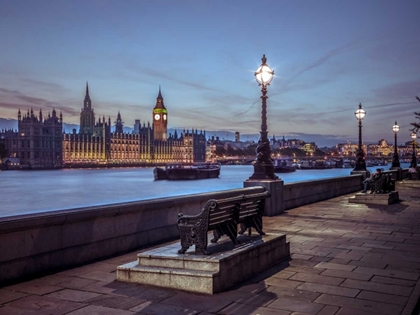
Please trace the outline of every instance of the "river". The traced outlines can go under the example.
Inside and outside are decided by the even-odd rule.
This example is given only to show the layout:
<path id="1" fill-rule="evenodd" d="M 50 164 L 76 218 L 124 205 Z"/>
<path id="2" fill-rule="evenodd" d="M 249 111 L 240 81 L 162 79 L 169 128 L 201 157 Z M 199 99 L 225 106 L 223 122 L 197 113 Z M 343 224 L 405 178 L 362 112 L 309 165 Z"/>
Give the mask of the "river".
<path id="1" fill-rule="evenodd" d="M 0 171 L 0 217 L 67 209 L 89 206 L 150 199 L 232 189 L 243 187 L 243 182 L 252 175 L 254 168 L 250 165 L 228 165 L 222 166 L 220 178 L 191 181 L 154 181 L 152 168 L 75 169 L 27 171 Z M 286 183 L 351 175 L 351 168 L 345 169 L 307 170 L 300 170 L 290 173 L 276 174 Z M 402 168 L 407 168 L 409 164 L 402 164 Z M 381 167 L 388 170 L 390 165 Z M 377 168 L 371 166 L 370 170 Z"/>

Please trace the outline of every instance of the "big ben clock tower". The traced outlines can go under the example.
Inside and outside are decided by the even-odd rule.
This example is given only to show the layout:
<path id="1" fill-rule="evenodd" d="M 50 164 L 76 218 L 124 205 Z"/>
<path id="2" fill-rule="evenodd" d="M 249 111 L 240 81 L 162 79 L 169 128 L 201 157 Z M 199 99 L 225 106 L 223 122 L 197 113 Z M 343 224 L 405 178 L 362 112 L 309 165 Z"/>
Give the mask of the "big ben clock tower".
<path id="1" fill-rule="evenodd" d="M 166 107 L 165 109 L 163 98 L 161 92 L 160 85 L 159 88 L 159 93 L 156 102 L 156 104 L 153 110 L 153 125 L 154 139 L 157 140 L 166 140 L 167 138 L 167 129 L 168 115 Z"/>

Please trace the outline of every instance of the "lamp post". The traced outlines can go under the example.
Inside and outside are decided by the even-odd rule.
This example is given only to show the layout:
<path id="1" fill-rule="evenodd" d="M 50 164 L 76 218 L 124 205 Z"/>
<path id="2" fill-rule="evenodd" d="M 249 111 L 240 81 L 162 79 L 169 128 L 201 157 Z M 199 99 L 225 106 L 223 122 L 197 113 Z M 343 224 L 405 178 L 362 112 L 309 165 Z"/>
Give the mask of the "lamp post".
<path id="1" fill-rule="evenodd" d="M 416 168 L 417 166 L 417 160 L 415 146 L 415 140 L 417 137 L 416 133 L 414 132 L 412 133 L 411 134 L 411 138 L 413 139 L 412 143 L 413 149 L 412 158 L 410 166 L 410 168 Z"/>
<path id="2" fill-rule="evenodd" d="M 358 127 L 359 125 L 359 138 L 358 149 L 356 153 L 356 160 L 355 167 L 352 172 L 367 172 L 365 160 L 365 156 L 364 152 L 362 148 L 362 121 L 366 114 L 366 113 L 367 112 L 362 109 L 362 105 L 363 104 L 359 103 L 359 108 L 356 110 L 355 115 L 356 118 L 359 122 Z"/>
<path id="3" fill-rule="evenodd" d="M 400 168 L 400 164 L 398 152 L 397 147 L 397 134 L 399 130 L 399 126 L 398 126 L 396 121 L 395 120 L 395 124 L 392 128 L 394 135 L 395 142 L 394 143 L 394 152 L 393 156 L 391 169 L 395 169 Z"/>
<path id="4" fill-rule="evenodd" d="M 256 150 L 256 159 L 254 163 L 254 174 L 248 179 L 252 180 L 259 179 L 270 179 L 274 180 L 278 179 L 274 172 L 274 166 L 273 161 L 271 158 L 271 149 L 269 140 L 267 136 L 267 108 L 266 101 L 268 97 L 267 94 L 267 87 L 271 82 L 274 76 L 274 71 L 267 64 L 267 59 L 264 54 L 262 58 L 262 63 L 255 73 L 254 73 L 256 80 L 261 87 L 262 97 L 261 95 L 262 103 L 262 121 L 259 141 Z"/>

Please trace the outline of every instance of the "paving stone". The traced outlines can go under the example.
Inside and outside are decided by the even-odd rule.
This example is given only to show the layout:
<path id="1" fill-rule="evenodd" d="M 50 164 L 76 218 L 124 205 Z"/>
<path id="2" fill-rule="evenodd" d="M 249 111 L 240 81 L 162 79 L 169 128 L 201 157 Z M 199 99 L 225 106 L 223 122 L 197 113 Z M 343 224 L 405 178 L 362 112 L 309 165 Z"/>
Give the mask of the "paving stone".
<path id="1" fill-rule="evenodd" d="M 287 267 L 286 271 L 291 272 L 302 272 L 312 274 L 318 274 L 322 273 L 325 269 L 319 268 L 314 268 L 302 266 L 289 266 L 291 267 Z"/>
<path id="2" fill-rule="evenodd" d="M 102 306 L 90 305 L 85 307 L 69 313 L 65 315 L 133 315 L 133 312 L 104 307 Z"/>
<path id="3" fill-rule="evenodd" d="M 389 294 L 375 292 L 369 291 L 362 291 L 357 297 L 357 298 L 362 299 L 381 302 L 400 305 L 405 305 L 409 299 L 406 297 Z"/>
<path id="4" fill-rule="evenodd" d="M 264 283 L 260 282 L 261 283 L 256 283 L 244 285 L 240 285 L 235 287 L 235 289 L 241 292 L 251 293 L 256 294 L 264 290 L 269 286 Z"/>
<path id="5" fill-rule="evenodd" d="M 6 306 L 0 308 L 0 315 L 32 315 L 39 314 L 38 312 L 25 309 L 18 308 Z"/>
<path id="6" fill-rule="evenodd" d="M 340 286 L 358 289 L 384 293 L 391 294 L 406 296 L 410 296 L 411 292 L 413 291 L 413 287 L 408 287 L 378 283 L 363 281 L 348 279 L 346 279 Z"/>
<path id="7" fill-rule="evenodd" d="M 320 296 L 320 293 L 297 289 L 291 289 L 280 287 L 273 286 L 269 286 L 266 290 L 259 293 L 260 294 L 268 293 L 275 294 L 275 298 L 280 298 L 285 297 L 292 298 L 304 301 L 311 302 L 315 300 L 316 298 Z"/>
<path id="8" fill-rule="evenodd" d="M 363 280 L 367 281 L 371 279 L 373 276 L 373 274 L 363 273 L 358 273 L 350 271 L 339 270 L 331 269 L 327 269 L 320 274 L 323 276 L 328 276 L 333 277 L 346 278 L 358 280 Z"/>
<path id="9" fill-rule="evenodd" d="M 287 311 L 301 312 L 309 314 L 317 314 L 324 306 L 325 305 L 315 303 L 302 301 L 300 300 L 283 297 L 284 298 L 278 299 L 269 305 L 268 307 Z"/>
<path id="10" fill-rule="evenodd" d="M 238 298 L 238 296 L 229 296 L 229 294 L 224 293 L 211 296 L 205 295 L 193 294 L 180 292 L 160 302 L 161 304 L 168 305 L 175 307 L 182 308 L 186 306 L 197 311 L 206 311 L 211 313 L 215 313 L 219 311 L 236 300 L 245 300 L 244 296 L 245 297 L 250 297 L 254 295 L 250 294 L 241 294 L 242 298 Z"/>
<path id="11" fill-rule="evenodd" d="M 62 287 L 45 284 L 41 283 L 37 283 L 33 281 L 29 281 L 6 287 L 4 289 L 11 291 L 16 291 L 21 292 L 38 295 L 44 295 L 53 292 L 57 291 L 62 290 Z"/>
<path id="12" fill-rule="evenodd" d="M 338 264 L 327 262 L 321 262 L 316 265 L 315 264 L 315 268 L 319 268 L 330 269 L 340 270 L 351 271 L 355 269 L 357 267 L 346 265 Z"/>
<path id="13" fill-rule="evenodd" d="M 169 315 L 167 314 L 176 315 L 194 315 L 200 312 L 195 310 L 188 308 L 193 305 L 185 305 L 184 307 L 168 305 L 158 303 L 149 301 L 142 304 L 136 306 L 130 309 L 131 312 L 129 314 L 133 315 L 132 311 L 133 312 L 137 312 L 135 314 L 161 315 Z"/>
<path id="14" fill-rule="evenodd" d="M 131 296 L 136 298 L 148 300 L 154 302 L 158 302 L 168 298 L 176 294 L 176 290 L 169 290 L 157 288 L 153 288 L 149 287 L 147 288 L 149 289 L 138 294 Z"/>
<path id="15" fill-rule="evenodd" d="M 136 306 L 144 303 L 148 300 L 129 297 L 122 296 L 108 295 L 101 295 L 97 297 L 95 297 L 87 301 L 89 304 L 102 306 L 111 308 L 122 309 L 127 310 Z"/>
<path id="16" fill-rule="evenodd" d="M 46 297 L 54 298 L 62 300 L 77 302 L 82 302 L 96 297 L 100 295 L 99 294 L 90 292 L 81 291 L 69 289 L 66 289 L 59 291 L 48 294 Z"/>
<path id="17" fill-rule="evenodd" d="M 385 269 L 386 268 L 388 264 L 384 262 L 378 262 L 372 263 L 374 262 L 359 261 L 355 261 L 353 260 L 349 262 L 348 265 L 364 267 L 371 268 Z"/>
<path id="18" fill-rule="evenodd" d="M 312 258 L 314 256 L 309 255 L 299 254 L 291 254 L 291 258 L 294 259 L 299 259 L 308 260 Z"/>
<path id="19" fill-rule="evenodd" d="M 5 303 L 19 299 L 28 295 L 28 294 L 20 292 L 11 291 L 2 289 L 0 289 L 0 304 L 5 304 Z"/>
<path id="20" fill-rule="evenodd" d="M 71 278 L 61 282 L 58 282 L 56 285 L 67 288 L 74 289 L 79 289 L 84 288 L 88 286 L 99 282 L 96 280 L 87 279 L 75 277 L 71 277 Z"/>
<path id="21" fill-rule="evenodd" d="M 297 289 L 306 290 L 320 293 L 324 293 L 337 295 L 349 297 L 356 297 L 360 290 L 357 289 L 345 288 L 332 285 L 318 284 L 307 282 L 298 287 Z"/>
<path id="22" fill-rule="evenodd" d="M 275 278 L 288 279 L 295 274 L 296 274 L 296 271 L 289 271 L 289 269 L 287 270 L 283 270 L 274 274 L 275 275 L 271 276 Z"/>
<path id="23" fill-rule="evenodd" d="M 354 272 L 363 273 L 367 273 L 371 274 L 372 273 L 375 275 L 379 275 L 389 277 L 418 281 L 419 275 L 417 274 L 400 271 L 395 270 L 383 269 L 373 268 L 361 267 L 357 267 L 354 271 Z"/>
<path id="24" fill-rule="evenodd" d="M 64 301 L 58 299 L 41 296 L 32 295 L 18 300 L 13 301 L 9 305 L 9 307 L 22 309 L 39 312 L 45 314 L 53 315 L 57 315 L 66 314 L 70 312 L 88 305 L 83 303 Z"/>
<path id="25" fill-rule="evenodd" d="M 269 278 L 265 280 L 264 283 L 271 286 L 276 286 L 288 288 L 295 288 L 301 284 L 302 284 L 302 282 L 276 278 Z"/>
<path id="26" fill-rule="evenodd" d="M 319 313 L 316 314 L 319 315 L 332 315 L 336 314 L 336 313 L 339 309 L 339 307 L 331 306 L 327 306 L 329 305 L 325 306 Z"/>
<path id="27" fill-rule="evenodd" d="M 346 265 L 352 260 L 348 259 L 337 258 L 333 258 L 329 261 L 328 262 L 336 264 Z"/>
<path id="28" fill-rule="evenodd" d="M 331 258 L 330 257 L 318 256 L 314 256 L 309 260 L 313 261 L 322 262 L 327 262 L 331 260 Z"/>
<path id="29" fill-rule="evenodd" d="M 85 273 L 81 275 L 80 276 L 80 277 L 88 279 L 91 279 L 99 281 L 107 282 L 111 282 L 116 280 L 116 275 L 117 274 L 103 271 L 90 271 L 92 272 Z"/>
<path id="30" fill-rule="evenodd" d="M 342 307 L 346 308 L 363 311 L 371 314 L 394 315 L 399 314 L 403 309 L 401 306 L 372 301 L 362 300 L 334 295 L 323 294 L 314 302 L 334 306 Z M 353 315 L 355 313 L 349 313 Z"/>
<path id="31" fill-rule="evenodd" d="M 372 248 L 365 246 L 346 245 L 341 244 L 336 247 L 338 248 L 347 249 L 351 250 L 368 251 Z"/>
<path id="32" fill-rule="evenodd" d="M 298 273 L 288 279 L 290 280 L 294 280 L 298 281 L 315 283 L 331 285 L 338 285 L 344 281 L 345 279 L 343 278 L 331 277 L 320 275 L 315 275 L 304 273 Z"/>
<path id="33" fill-rule="evenodd" d="M 257 307 L 249 305 L 241 304 L 237 303 L 233 303 L 231 304 L 220 311 L 220 314 L 231 315 L 242 315 L 246 314 L 253 315 L 288 315 L 291 313 L 288 311 L 281 311 L 281 310 L 264 307 Z M 200 315 L 204 314 L 200 313 Z"/>
<path id="34" fill-rule="evenodd" d="M 406 280 L 395 278 L 380 276 L 375 276 L 369 281 L 387 284 L 392 284 L 404 286 L 410 286 L 414 287 L 416 283 L 416 281 Z"/>
<path id="35" fill-rule="evenodd" d="M 340 308 L 338 312 L 334 315 L 366 315 L 381 314 L 379 313 L 373 313 L 373 311 L 365 311 L 353 309 L 345 308 Z"/>

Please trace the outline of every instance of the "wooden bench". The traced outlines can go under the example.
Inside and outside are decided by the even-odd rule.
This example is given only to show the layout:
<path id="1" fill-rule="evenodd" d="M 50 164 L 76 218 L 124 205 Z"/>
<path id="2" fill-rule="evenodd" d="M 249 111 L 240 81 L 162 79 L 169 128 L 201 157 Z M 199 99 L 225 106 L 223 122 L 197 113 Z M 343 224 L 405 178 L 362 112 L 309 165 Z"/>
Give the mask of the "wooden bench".
<path id="1" fill-rule="evenodd" d="M 255 228 L 260 235 L 264 235 L 262 228 L 262 217 L 266 198 L 270 196 L 269 192 L 265 192 L 245 195 L 245 194 L 230 198 L 216 200 L 214 199 L 209 200 L 199 214 L 195 215 L 183 215 L 181 212 L 178 216 L 178 226 L 180 233 L 181 248 L 178 253 L 185 253 L 191 245 L 195 245 L 195 252 L 207 255 L 211 253 L 207 250 L 208 238 L 208 232 L 213 231 L 214 238 L 210 241 L 217 242 L 222 235 L 227 235 L 235 245 L 240 243 L 237 239 L 238 233 L 238 224 L 242 224 L 239 233 L 243 233 L 247 228 L 251 234 L 251 227 Z"/>

